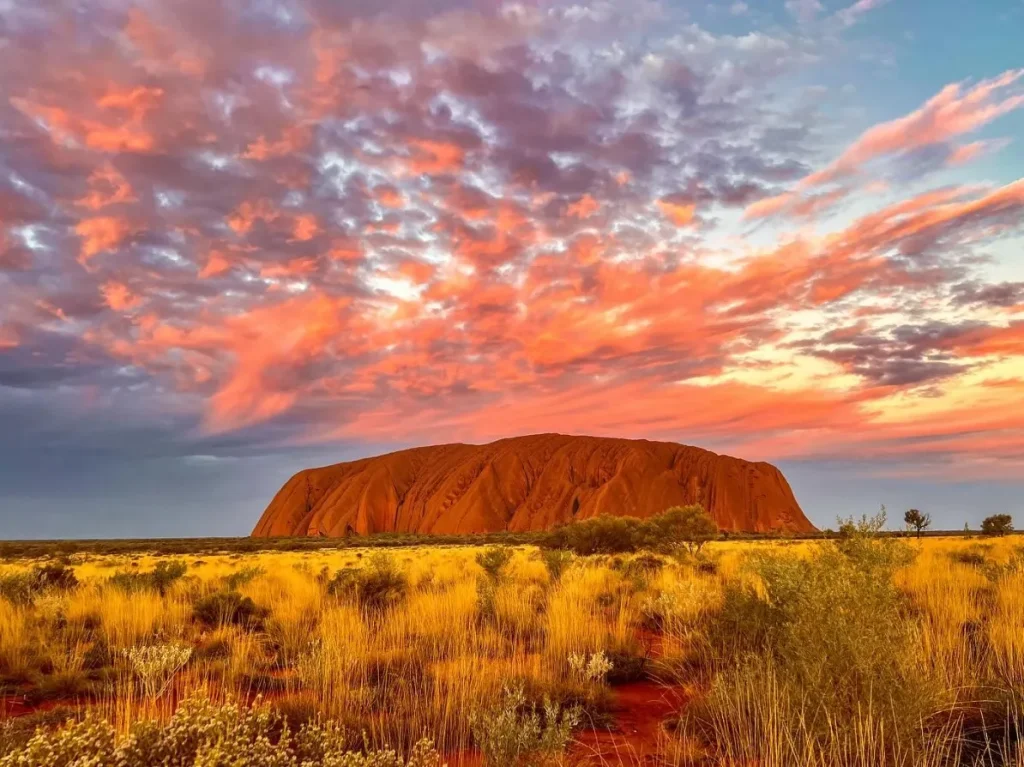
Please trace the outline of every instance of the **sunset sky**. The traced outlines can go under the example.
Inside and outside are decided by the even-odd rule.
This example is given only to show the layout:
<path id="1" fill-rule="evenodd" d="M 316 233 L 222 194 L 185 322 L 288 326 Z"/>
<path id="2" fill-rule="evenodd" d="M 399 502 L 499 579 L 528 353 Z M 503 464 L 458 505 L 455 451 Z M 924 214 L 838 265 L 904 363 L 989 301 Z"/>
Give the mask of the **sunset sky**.
<path id="1" fill-rule="evenodd" d="M 0 2 L 0 538 L 247 534 L 276 488 L 297 469 L 402 447 L 548 431 L 679 441 L 781 466 L 811 520 L 828 527 L 838 514 L 922 508 L 953 529 L 993 512 L 1024 510 L 1024 1 L 887 0 L 503 2 L 496 0 L 220 0 Z"/>

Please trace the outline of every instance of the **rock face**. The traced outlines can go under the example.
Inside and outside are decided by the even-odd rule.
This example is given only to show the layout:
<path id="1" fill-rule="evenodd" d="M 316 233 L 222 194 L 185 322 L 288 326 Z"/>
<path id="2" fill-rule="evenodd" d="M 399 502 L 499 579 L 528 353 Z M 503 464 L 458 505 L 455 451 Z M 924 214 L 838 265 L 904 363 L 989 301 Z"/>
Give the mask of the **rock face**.
<path id="1" fill-rule="evenodd" d="M 702 503 L 723 530 L 758 532 L 777 530 L 794 532 L 813 531 L 780 471 L 768 463 L 753 463 L 697 448 L 662 442 L 544 434 L 500 440 L 486 445 L 451 444 L 410 449 L 371 458 L 301 471 L 291 478 L 274 497 L 254 529 L 252 536 L 337 536 L 391 532 L 444 534 L 539 530 L 604 514 L 651 517 L 674 505 Z"/>

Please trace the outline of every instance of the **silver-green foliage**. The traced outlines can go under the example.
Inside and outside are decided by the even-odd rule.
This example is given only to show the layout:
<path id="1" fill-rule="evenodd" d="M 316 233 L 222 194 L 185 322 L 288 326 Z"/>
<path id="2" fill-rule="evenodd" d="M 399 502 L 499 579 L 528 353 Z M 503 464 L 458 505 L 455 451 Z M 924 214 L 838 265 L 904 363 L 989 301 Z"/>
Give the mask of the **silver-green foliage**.
<path id="1" fill-rule="evenodd" d="M 573 730 L 580 722 L 582 714 L 578 706 L 566 709 L 546 698 L 540 711 L 536 705 L 528 705 L 522 686 L 505 687 L 501 700 L 492 708 L 474 715 L 471 720 L 473 737 L 483 755 L 485 764 L 494 767 L 534 767 L 551 763 L 565 751 L 571 739 Z"/>
<path id="2" fill-rule="evenodd" d="M 56 730 L 41 729 L 22 747 L 0 757 L 0 767 L 377 767 L 438 767 L 440 758 L 429 740 L 418 742 L 408 758 L 388 749 L 363 753 L 351 750 L 344 729 L 333 723 L 316 721 L 305 724 L 294 732 L 268 704 L 259 701 L 251 707 L 233 703 L 217 706 L 199 698 L 183 702 L 167 724 L 149 721 L 136 724 L 125 738 L 118 738 L 109 722 L 91 718 L 78 722 L 71 721 Z"/>

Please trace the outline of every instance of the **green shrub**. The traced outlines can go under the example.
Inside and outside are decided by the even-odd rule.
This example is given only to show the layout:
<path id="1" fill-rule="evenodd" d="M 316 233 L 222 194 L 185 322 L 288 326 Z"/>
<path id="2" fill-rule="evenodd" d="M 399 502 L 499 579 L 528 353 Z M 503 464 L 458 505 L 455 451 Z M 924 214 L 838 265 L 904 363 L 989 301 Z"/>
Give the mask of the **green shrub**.
<path id="1" fill-rule="evenodd" d="M 188 565 L 182 561 L 161 561 L 155 566 L 153 571 L 149 575 L 151 581 L 155 590 L 163 597 L 172 584 L 184 576 L 188 570 Z"/>
<path id="2" fill-rule="evenodd" d="M 51 590 L 71 590 L 77 587 L 79 583 L 72 567 L 61 564 L 44 564 L 25 572 L 12 574 L 0 577 L 0 595 L 15 604 L 30 604 L 40 595 Z"/>
<path id="3" fill-rule="evenodd" d="M 106 581 L 109 585 L 125 592 L 140 592 L 148 589 L 150 584 L 148 578 L 144 573 L 131 571 L 117 571 Z"/>
<path id="4" fill-rule="evenodd" d="M 718 573 L 719 567 L 717 561 L 702 555 L 696 558 L 696 568 L 697 572 L 706 575 L 714 575 Z"/>
<path id="5" fill-rule="evenodd" d="M 151 590 L 165 596 L 170 587 L 178 580 L 186 575 L 189 566 L 184 562 L 180 561 L 162 561 L 157 563 L 152 571 L 145 572 L 127 571 L 119 571 L 108 579 L 108 583 L 115 587 L 128 592 L 137 592 Z"/>
<path id="6" fill-rule="evenodd" d="M 492 623 L 497 619 L 495 602 L 496 598 L 497 584 L 488 577 L 482 575 L 477 578 L 477 586 L 476 590 L 477 598 L 477 615 L 480 621 L 484 623 Z"/>
<path id="7" fill-rule="evenodd" d="M 624 566 L 624 572 L 627 576 L 652 574 L 661 570 L 665 564 L 664 560 L 659 556 L 649 553 L 641 553 L 627 561 Z"/>
<path id="8" fill-rule="evenodd" d="M 548 572 L 551 584 L 559 582 L 564 572 L 571 564 L 573 560 L 572 554 L 566 551 L 558 549 L 541 549 L 540 554 L 541 558 Z"/>
<path id="9" fill-rule="evenodd" d="M 932 687 L 921 659 L 906 651 L 915 645 L 915 624 L 908 618 L 908 606 L 894 582 L 895 569 L 909 562 L 913 552 L 901 541 L 877 536 L 885 517 L 844 521 L 846 536 L 835 544 L 825 543 L 810 557 L 762 554 L 751 558 L 750 565 L 763 587 L 763 593 L 737 584 L 726 586 L 721 612 L 712 625 L 708 645 L 717 676 L 706 707 L 696 706 L 694 719 L 724 742 L 730 738 L 729 729 L 758 712 L 787 732 L 804 732 L 825 739 L 847 736 L 835 725 L 868 719 L 885 727 L 889 744 L 902 747 L 919 732 L 923 716 L 933 711 L 938 691 Z M 755 680 L 765 681 L 760 700 L 754 700 Z M 790 714 L 794 720 L 780 724 L 777 719 Z"/>
<path id="10" fill-rule="evenodd" d="M 366 566 L 362 568 L 347 567 L 337 571 L 327 585 L 327 590 L 330 595 L 350 598 L 365 610 L 376 611 L 385 609 L 401 601 L 408 591 L 408 581 L 404 573 L 399 569 L 390 556 L 381 552 L 376 552 L 370 558 Z"/>
<path id="11" fill-rule="evenodd" d="M 986 555 L 987 551 L 987 547 L 979 546 L 972 546 L 963 550 L 957 550 L 950 552 L 949 556 L 953 561 L 970 566 L 979 567 L 985 566 L 987 561 Z"/>
<path id="12" fill-rule="evenodd" d="M 501 700 L 492 708 L 471 716 L 471 728 L 475 742 L 483 755 L 484 764 L 493 767 L 532 767 L 551 763 L 563 754 L 572 736 L 572 730 L 580 723 L 581 711 L 577 706 L 566 710 L 546 698 L 540 712 L 536 706 L 527 706 L 522 686 L 505 688 Z"/>
<path id="13" fill-rule="evenodd" d="M 268 609 L 257 606 L 251 598 L 234 591 L 220 591 L 198 600 L 193 607 L 193 617 L 207 628 L 214 628 L 224 625 L 235 625 L 251 630 L 260 630 L 269 613 Z"/>
<path id="14" fill-rule="evenodd" d="M 228 590 L 236 590 L 241 586 L 250 582 L 264 573 L 263 567 L 255 566 L 248 566 L 228 575 L 225 579 L 225 585 Z"/>
<path id="15" fill-rule="evenodd" d="M 33 577 L 40 590 L 54 589 L 59 590 L 71 590 L 78 587 L 79 583 L 72 567 L 61 564 L 47 564 L 34 568 Z"/>
<path id="16" fill-rule="evenodd" d="M 605 678 L 608 684 L 614 686 L 642 680 L 647 678 L 650 670 L 650 662 L 648 657 L 622 651 L 611 651 L 605 654 L 612 665 Z"/>
<path id="17" fill-rule="evenodd" d="M 570 550 L 580 555 L 633 553 L 641 549 L 668 552 L 683 544 L 694 554 L 707 542 L 718 536 L 718 529 L 712 518 L 698 505 L 673 507 L 654 517 L 647 519 L 624 516 L 604 515 L 562 526 L 553 530 L 544 543 L 547 547 Z"/>
<path id="18" fill-rule="evenodd" d="M 39 679 L 32 688 L 25 693 L 24 699 L 27 704 L 35 706 L 47 701 L 62 700 L 73 700 L 91 693 L 92 687 L 86 675 L 80 671 L 72 670 L 66 670 L 46 675 Z"/>
<path id="19" fill-rule="evenodd" d="M 498 581 L 511 558 L 513 554 L 512 550 L 508 547 L 502 546 L 492 546 L 481 552 L 476 555 L 476 561 L 484 571 L 485 575 L 494 581 Z"/>
<path id="20" fill-rule="evenodd" d="M 603 515 L 556 528 L 552 533 L 548 543 L 553 547 L 570 550 L 579 555 L 633 553 L 641 546 L 642 537 L 641 533 L 642 521 L 634 517 L 611 516 Z"/>

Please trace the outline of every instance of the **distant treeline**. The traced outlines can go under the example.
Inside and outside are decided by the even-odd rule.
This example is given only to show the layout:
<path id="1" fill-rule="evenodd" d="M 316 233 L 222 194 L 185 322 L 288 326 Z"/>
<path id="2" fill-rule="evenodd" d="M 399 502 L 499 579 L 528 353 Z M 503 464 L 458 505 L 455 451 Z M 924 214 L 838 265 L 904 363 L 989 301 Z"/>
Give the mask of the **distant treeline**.
<path id="1" fill-rule="evenodd" d="M 60 557 L 78 554 L 111 555 L 174 555 L 287 551 L 313 551 L 376 547 L 526 545 L 553 547 L 559 546 L 559 530 L 548 531 L 442 535 L 391 533 L 333 538 L 327 537 L 289 537 L 267 538 L 236 537 L 134 539 L 99 539 L 0 541 L 0 559 Z M 718 540 L 821 540 L 839 537 L 837 532 L 828 530 L 810 533 L 752 533 L 721 531 Z M 924 531 L 924 537 L 979 535 L 977 531 L 933 531 Z M 904 531 L 884 531 L 881 535 L 905 537 L 911 534 Z"/>

